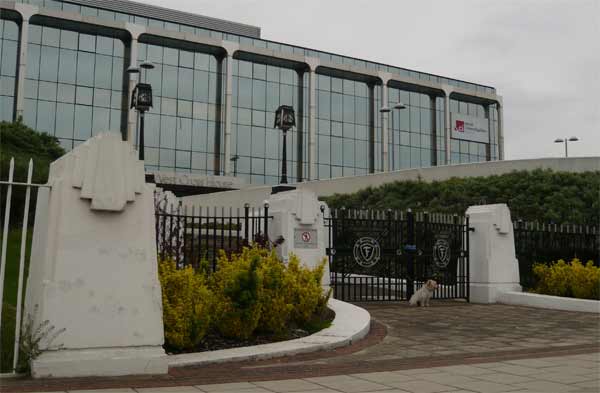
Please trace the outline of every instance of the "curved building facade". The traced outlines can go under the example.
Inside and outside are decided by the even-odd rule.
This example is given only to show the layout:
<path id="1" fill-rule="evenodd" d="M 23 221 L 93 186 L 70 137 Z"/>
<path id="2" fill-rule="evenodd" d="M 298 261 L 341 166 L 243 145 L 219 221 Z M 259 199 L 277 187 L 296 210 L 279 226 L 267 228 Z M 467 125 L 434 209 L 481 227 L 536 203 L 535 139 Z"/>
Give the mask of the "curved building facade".
<path id="1" fill-rule="evenodd" d="M 20 2 L 0 0 L 1 15 L 0 26 L 0 120 L 11 121 L 20 117 L 32 128 L 57 136 L 67 151 L 97 133 L 111 129 L 135 144 L 137 140 L 137 114 L 127 105 L 138 76 L 127 74 L 127 68 L 149 61 L 156 66 L 138 77 L 154 87 L 154 107 L 146 114 L 145 129 L 146 171 L 236 177 L 253 184 L 276 184 L 279 178 L 282 143 L 281 131 L 273 128 L 275 108 L 287 104 L 296 108 L 297 125 L 288 135 L 288 174 L 292 181 L 324 179 L 403 169 L 503 159 L 502 100 L 491 87 L 277 42 L 260 39 L 260 28 L 123 0 L 27 0 Z M 393 108 L 399 101 L 405 105 L 404 109 Z"/>

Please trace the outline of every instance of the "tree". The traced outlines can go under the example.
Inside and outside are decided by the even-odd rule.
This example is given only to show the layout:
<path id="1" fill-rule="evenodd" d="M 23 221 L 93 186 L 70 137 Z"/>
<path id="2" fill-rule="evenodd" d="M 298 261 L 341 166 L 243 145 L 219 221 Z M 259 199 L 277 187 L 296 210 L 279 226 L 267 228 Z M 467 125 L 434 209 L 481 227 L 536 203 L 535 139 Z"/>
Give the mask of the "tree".
<path id="1" fill-rule="evenodd" d="M 34 164 L 33 175 L 33 183 L 43 184 L 47 182 L 50 164 L 66 153 L 60 145 L 56 137 L 44 133 L 40 133 L 28 127 L 19 120 L 13 123 L 7 122 L 0 122 L 0 179 L 6 181 L 8 177 L 11 157 L 15 159 L 14 181 L 23 182 L 27 181 L 27 175 L 29 160 L 33 159 Z M 11 203 L 11 222 L 13 226 L 19 223 L 22 219 L 25 195 L 25 187 L 13 187 L 13 195 Z M 3 185 L 0 200 L 1 213 L 3 217 L 6 198 L 6 187 Z M 31 201 L 30 211 L 33 211 L 35 204 L 35 189 Z"/>

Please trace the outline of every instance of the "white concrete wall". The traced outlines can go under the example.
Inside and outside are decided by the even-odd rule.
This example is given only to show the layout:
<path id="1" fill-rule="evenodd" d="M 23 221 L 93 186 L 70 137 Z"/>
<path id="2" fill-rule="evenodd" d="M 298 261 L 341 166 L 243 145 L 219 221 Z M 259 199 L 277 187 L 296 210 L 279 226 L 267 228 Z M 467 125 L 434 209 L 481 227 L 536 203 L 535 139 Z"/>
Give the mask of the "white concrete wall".
<path id="1" fill-rule="evenodd" d="M 336 193 L 342 194 L 355 192 L 368 187 L 376 187 L 388 183 L 410 180 L 435 181 L 441 181 L 456 177 L 462 178 L 487 176 L 505 174 L 513 171 L 543 169 L 551 169 L 555 171 L 573 172 L 600 171 L 600 157 L 587 157 L 583 158 L 552 158 L 506 161 L 498 161 L 479 163 L 444 166 L 405 170 L 383 173 L 379 173 L 361 176 L 340 178 L 328 180 L 314 181 L 303 183 L 296 185 L 302 189 L 308 189 L 316 193 L 320 197 L 330 196 Z"/>
<path id="2" fill-rule="evenodd" d="M 326 180 L 319 180 L 296 184 L 297 189 L 304 189 L 312 191 L 320 198 L 337 194 L 353 193 L 368 187 L 375 187 L 398 181 L 421 180 L 426 182 L 447 180 L 454 177 L 462 178 L 477 177 L 506 174 L 514 171 L 544 169 L 550 169 L 557 171 L 576 173 L 591 171 L 600 171 L 600 157 L 580 157 L 575 158 L 550 158 L 477 163 L 414 169 Z M 183 198 L 184 204 L 192 204 L 208 206 L 241 207 L 247 202 L 256 207 L 261 206 L 265 199 L 270 195 L 271 186 L 250 186 L 238 191 L 230 191 L 186 197 Z"/>

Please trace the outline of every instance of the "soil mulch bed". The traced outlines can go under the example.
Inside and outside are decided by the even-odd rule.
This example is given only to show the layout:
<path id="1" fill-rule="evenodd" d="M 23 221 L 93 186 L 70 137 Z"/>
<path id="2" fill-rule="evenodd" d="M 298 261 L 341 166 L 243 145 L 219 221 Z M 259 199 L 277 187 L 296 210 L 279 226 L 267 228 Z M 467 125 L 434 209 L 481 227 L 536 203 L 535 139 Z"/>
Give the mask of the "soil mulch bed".
<path id="1" fill-rule="evenodd" d="M 187 350 L 174 350 L 171 348 L 165 348 L 166 352 L 170 355 L 189 353 L 195 353 L 219 350 L 228 349 L 267 344 L 296 339 L 308 336 L 314 334 L 330 325 L 335 317 L 335 312 L 328 307 L 324 315 L 315 317 L 311 322 L 311 326 L 318 327 L 315 329 L 304 329 L 292 327 L 287 331 L 280 335 L 266 334 L 262 334 L 256 331 L 254 336 L 246 340 L 226 338 L 215 332 L 208 333 L 202 342 L 197 347 Z"/>

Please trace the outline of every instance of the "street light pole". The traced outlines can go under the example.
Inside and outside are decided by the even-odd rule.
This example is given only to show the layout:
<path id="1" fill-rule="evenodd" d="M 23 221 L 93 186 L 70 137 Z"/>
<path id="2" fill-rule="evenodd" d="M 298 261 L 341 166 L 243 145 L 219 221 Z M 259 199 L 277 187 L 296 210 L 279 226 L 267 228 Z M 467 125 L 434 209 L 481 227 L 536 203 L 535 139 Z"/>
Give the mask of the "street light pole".
<path id="1" fill-rule="evenodd" d="M 288 184 L 287 173 L 287 131 L 296 125 L 295 117 L 295 113 L 293 107 L 286 105 L 282 105 L 276 110 L 275 117 L 275 122 L 274 127 L 282 130 L 283 134 L 282 166 L 281 184 Z"/>
<path id="2" fill-rule="evenodd" d="M 567 138 L 565 137 L 564 139 L 560 138 L 558 138 L 553 142 L 558 143 L 564 143 L 565 145 L 565 158 L 568 158 L 568 142 L 574 142 L 579 141 L 578 137 L 574 136 L 573 136 L 569 138 Z"/>
<path id="3" fill-rule="evenodd" d="M 395 168 L 395 141 L 394 126 L 395 128 L 394 119 L 394 113 L 393 109 L 401 109 L 399 110 L 406 109 L 406 106 L 401 102 L 397 102 L 399 103 L 395 104 L 391 110 L 389 107 L 385 106 L 380 109 L 380 113 L 387 113 L 391 112 L 391 124 L 392 146 L 392 163 L 391 167 L 393 171 Z M 389 143 L 389 141 L 386 142 Z"/>

